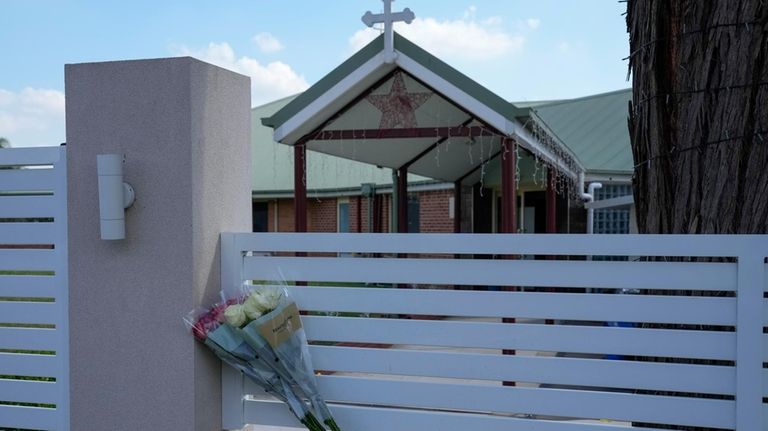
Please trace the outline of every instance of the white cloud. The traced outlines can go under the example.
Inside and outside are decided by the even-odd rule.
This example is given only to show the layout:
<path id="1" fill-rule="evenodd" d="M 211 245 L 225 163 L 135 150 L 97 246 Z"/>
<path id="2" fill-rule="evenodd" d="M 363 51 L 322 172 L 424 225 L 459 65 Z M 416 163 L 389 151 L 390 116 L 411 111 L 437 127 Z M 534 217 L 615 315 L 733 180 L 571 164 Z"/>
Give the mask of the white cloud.
<path id="1" fill-rule="evenodd" d="M 571 44 L 567 42 L 560 42 L 562 43 L 558 44 L 558 50 L 563 53 L 567 52 L 571 50 Z"/>
<path id="2" fill-rule="evenodd" d="M 526 20 L 526 23 L 529 28 L 534 30 L 539 28 L 541 23 L 540 19 L 534 18 L 530 18 Z"/>
<path id="3" fill-rule="evenodd" d="M 26 87 L 18 93 L 0 88 L 0 136 L 8 139 L 13 147 L 42 146 L 50 146 L 57 145 L 65 141 L 65 126 L 64 115 L 65 111 L 64 94 L 57 90 Z"/>
<path id="4" fill-rule="evenodd" d="M 283 45 L 276 37 L 271 34 L 266 32 L 262 32 L 253 37 L 252 40 L 259 48 L 263 53 L 273 53 L 284 49 Z"/>
<path id="5" fill-rule="evenodd" d="M 502 25 L 504 21 L 499 17 L 490 17 L 480 21 L 476 17 L 476 8 L 472 5 L 464 14 L 462 19 L 440 21 L 434 18 L 415 18 L 411 24 L 399 23 L 394 24 L 396 31 L 433 54 L 448 61 L 468 62 L 493 60 L 506 57 L 521 52 L 525 43 L 525 37 L 518 35 L 514 35 L 505 30 Z M 351 52 L 355 52 L 379 35 L 380 31 L 376 29 L 367 28 L 356 32 L 349 40 L 348 44 Z"/>
<path id="6" fill-rule="evenodd" d="M 252 105 L 258 105 L 306 90 L 309 86 L 304 77 L 300 75 L 287 64 L 280 61 L 274 61 L 267 64 L 261 64 L 258 60 L 245 56 L 238 58 L 234 51 L 228 43 L 210 43 L 205 49 L 193 50 L 182 46 L 177 52 L 181 55 L 189 55 L 199 59 L 251 77 L 252 97 Z"/>

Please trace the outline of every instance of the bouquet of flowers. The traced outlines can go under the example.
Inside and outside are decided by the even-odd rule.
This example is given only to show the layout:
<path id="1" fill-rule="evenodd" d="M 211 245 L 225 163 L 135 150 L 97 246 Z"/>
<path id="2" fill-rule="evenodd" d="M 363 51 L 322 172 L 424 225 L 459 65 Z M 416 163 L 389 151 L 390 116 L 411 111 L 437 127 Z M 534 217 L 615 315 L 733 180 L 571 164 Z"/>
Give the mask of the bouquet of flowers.
<path id="1" fill-rule="evenodd" d="M 292 413 L 311 431 L 325 430 L 318 418 L 333 431 L 340 431 L 327 406 L 319 395 L 305 335 L 296 304 L 288 298 L 285 288 L 269 286 L 257 288 L 252 286 L 244 294 L 216 305 L 210 309 L 190 313 L 185 320 L 196 338 L 207 346 L 222 360 L 240 371 L 266 391 L 287 404 Z"/>

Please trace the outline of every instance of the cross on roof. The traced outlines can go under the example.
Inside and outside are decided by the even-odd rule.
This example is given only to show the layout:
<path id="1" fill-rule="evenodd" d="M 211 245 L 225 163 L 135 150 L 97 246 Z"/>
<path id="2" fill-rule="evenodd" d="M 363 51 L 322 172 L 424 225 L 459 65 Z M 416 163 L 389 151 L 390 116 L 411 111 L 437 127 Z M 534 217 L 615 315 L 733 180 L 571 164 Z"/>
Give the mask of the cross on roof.
<path id="1" fill-rule="evenodd" d="M 414 12 L 407 8 L 400 12 L 392 13 L 391 8 L 391 3 L 395 0 L 382 0 L 384 4 L 384 14 L 374 14 L 370 11 L 366 12 L 362 18 L 363 23 L 370 27 L 377 23 L 384 23 L 384 34 L 385 46 L 384 53 L 386 62 L 390 63 L 394 62 L 396 55 L 394 51 L 393 34 L 393 23 L 400 21 L 410 24 L 415 17 Z"/>

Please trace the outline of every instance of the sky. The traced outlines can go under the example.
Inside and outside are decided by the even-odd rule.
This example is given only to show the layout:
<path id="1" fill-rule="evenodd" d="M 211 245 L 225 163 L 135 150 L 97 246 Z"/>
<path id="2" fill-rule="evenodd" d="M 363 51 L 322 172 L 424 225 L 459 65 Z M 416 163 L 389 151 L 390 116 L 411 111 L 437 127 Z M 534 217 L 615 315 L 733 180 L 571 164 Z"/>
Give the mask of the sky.
<path id="1" fill-rule="evenodd" d="M 366 11 L 381 12 L 384 4 L 379 0 L 136 0 L 0 0 L 0 132 L 14 147 L 56 145 L 65 142 L 65 107 L 64 64 L 190 55 L 252 77 L 252 106 L 256 106 L 305 90 L 376 36 L 380 30 L 367 28 L 359 19 Z M 629 87 L 627 68 L 628 40 L 624 15 L 626 4 L 611 0 L 399 0 L 393 2 L 393 12 L 408 7 L 417 15 L 412 25 L 396 24 L 395 30 L 499 95 L 511 101 L 543 100 L 572 98 Z"/>

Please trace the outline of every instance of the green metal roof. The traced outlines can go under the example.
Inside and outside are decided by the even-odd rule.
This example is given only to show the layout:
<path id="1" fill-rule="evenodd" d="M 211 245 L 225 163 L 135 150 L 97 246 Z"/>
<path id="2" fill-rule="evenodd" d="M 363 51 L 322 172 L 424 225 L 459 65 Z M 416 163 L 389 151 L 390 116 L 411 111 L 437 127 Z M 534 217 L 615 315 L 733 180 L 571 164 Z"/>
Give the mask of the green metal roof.
<path id="1" fill-rule="evenodd" d="M 394 48 L 428 69 L 491 109 L 510 120 L 526 116 L 529 110 L 515 106 L 426 51 L 395 32 L 394 37 Z M 354 71 L 383 50 L 383 35 L 380 35 L 296 98 L 272 115 L 262 119 L 262 124 L 276 129 Z"/>
<path id="2" fill-rule="evenodd" d="M 631 175 L 634 166 L 628 129 L 628 105 L 632 95 L 631 88 L 588 96 L 580 98 L 542 104 L 531 108 L 534 112 L 576 155 L 585 167 L 588 173 L 614 173 Z"/>

